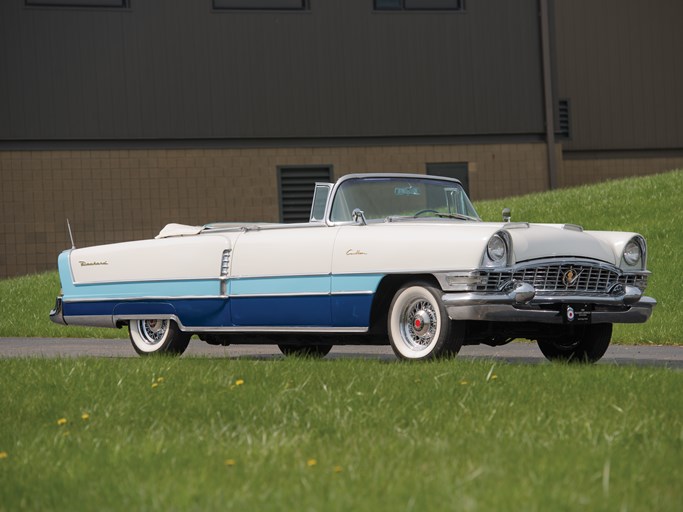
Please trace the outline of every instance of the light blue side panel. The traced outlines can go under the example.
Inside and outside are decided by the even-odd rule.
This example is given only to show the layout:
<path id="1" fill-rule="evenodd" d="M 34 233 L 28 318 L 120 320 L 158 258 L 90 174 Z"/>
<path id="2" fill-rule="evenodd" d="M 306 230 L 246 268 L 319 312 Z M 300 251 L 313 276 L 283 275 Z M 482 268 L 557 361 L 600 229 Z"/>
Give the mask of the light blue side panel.
<path id="1" fill-rule="evenodd" d="M 330 290 L 330 275 L 322 275 L 320 276 L 301 276 L 271 277 L 235 279 L 230 279 L 230 296 L 236 296 L 262 295 L 283 294 L 328 294 Z"/>
<path id="2" fill-rule="evenodd" d="M 384 276 L 383 274 L 355 274 L 351 275 L 338 275 L 267 277 L 236 279 L 230 279 L 230 296 L 285 294 L 313 294 L 332 293 L 375 292 L 379 283 Z"/>
<path id="3" fill-rule="evenodd" d="M 86 300 L 112 298 L 123 299 L 153 297 L 215 297 L 220 295 L 220 280 L 214 279 L 177 280 L 159 281 L 141 281 L 106 283 L 80 284 L 74 284 L 69 263 L 69 251 L 65 251 L 58 257 L 58 264 L 63 293 L 65 301 L 74 300 Z"/>
<path id="4" fill-rule="evenodd" d="M 331 289 L 332 293 L 369 292 L 375 292 L 381 280 L 384 276 L 383 274 L 354 274 L 350 275 L 332 275 Z"/>
<path id="5" fill-rule="evenodd" d="M 65 296 L 73 295 L 74 291 L 73 278 L 69 263 L 69 257 L 71 250 L 61 252 L 58 258 L 58 268 L 62 290 Z"/>
<path id="6" fill-rule="evenodd" d="M 119 298 L 124 299 L 129 298 L 162 297 L 172 298 L 177 297 L 215 297 L 220 295 L 220 282 L 216 279 L 208 279 L 204 280 L 147 281 L 120 283 L 93 284 L 75 285 L 71 294 L 65 294 L 65 300 L 74 300 L 94 298 Z"/>

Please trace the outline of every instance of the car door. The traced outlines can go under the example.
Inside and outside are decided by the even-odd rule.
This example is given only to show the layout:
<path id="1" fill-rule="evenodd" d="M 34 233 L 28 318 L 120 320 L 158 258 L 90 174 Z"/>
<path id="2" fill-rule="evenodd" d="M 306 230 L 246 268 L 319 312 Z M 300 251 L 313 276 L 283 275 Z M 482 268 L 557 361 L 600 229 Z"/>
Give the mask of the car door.
<path id="1" fill-rule="evenodd" d="M 312 224 L 288 226 L 278 225 L 247 230 L 237 239 L 233 254 L 229 290 L 232 319 L 234 326 L 272 328 L 332 326 L 330 298 L 332 252 L 338 228 Z"/>

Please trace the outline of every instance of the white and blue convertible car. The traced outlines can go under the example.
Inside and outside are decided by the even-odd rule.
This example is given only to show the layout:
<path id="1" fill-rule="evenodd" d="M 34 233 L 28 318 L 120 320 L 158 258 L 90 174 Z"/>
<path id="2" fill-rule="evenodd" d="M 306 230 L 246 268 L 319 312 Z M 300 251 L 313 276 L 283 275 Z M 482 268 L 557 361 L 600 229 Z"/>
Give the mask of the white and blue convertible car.
<path id="1" fill-rule="evenodd" d="M 576 225 L 531 224 L 523 222 L 482 222 L 458 180 L 421 175 L 393 174 L 346 175 L 335 183 L 316 184 L 309 222 L 300 224 L 219 223 L 197 226 L 170 224 L 154 239 L 67 250 L 58 259 L 62 290 L 50 318 L 64 325 L 128 327 L 134 349 L 140 354 L 183 353 L 193 335 L 211 344 L 277 343 L 284 354 L 326 355 L 334 344 L 390 344 L 398 358 L 416 360 L 456 354 L 463 344 L 503 345 L 517 338 L 534 339 L 547 359 L 592 362 L 602 358 L 610 343 L 613 323 L 645 323 L 657 301 L 643 295 L 648 281 L 646 240 L 637 233 L 587 231 Z"/>

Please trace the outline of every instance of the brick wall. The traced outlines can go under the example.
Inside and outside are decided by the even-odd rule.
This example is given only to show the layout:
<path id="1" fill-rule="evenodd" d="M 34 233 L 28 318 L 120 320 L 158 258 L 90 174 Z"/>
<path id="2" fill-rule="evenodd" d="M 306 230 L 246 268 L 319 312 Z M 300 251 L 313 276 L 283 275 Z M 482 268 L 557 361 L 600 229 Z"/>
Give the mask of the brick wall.
<path id="1" fill-rule="evenodd" d="M 673 157 L 648 157 L 636 158 L 632 157 L 610 158 L 566 158 L 563 163 L 563 173 L 559 182 L 561 187 L 569 187 L 626 177 L 653 174 L 678 169 L 683 169 L 683 157 Z"/>
<path id="2" fill-rule="evenodd" d="M 70 246 L 65 219 L 70 219 L 77 247 L 152 237 L 168 222 L 202 224 L 214 221 L 278 221 L 277 167 L 285 165 L 333 165 L 335 178 L 352 172 L 425 172 L 427 163 L 450 162 L 468 162 L 471 197 L 476 200 L 546 190 L 548 186 L 545 144 L 519 144 L 289 148 L 194 150 L 30 151 L 0 151 L 2 215 L 0 222 L 0 278 L 55 269 L 58 253 Z"/>

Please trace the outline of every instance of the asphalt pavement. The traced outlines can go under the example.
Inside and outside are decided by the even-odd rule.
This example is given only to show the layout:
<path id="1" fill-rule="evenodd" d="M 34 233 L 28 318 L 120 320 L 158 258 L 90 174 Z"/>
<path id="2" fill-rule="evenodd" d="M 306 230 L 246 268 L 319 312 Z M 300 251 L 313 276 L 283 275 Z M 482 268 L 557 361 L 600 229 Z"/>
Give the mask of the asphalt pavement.
<path id="1" fill-rule="evenodd" d="M 0 358 L 23 357 L 42 357 L 46 358 L 67 357 L 110 357 L 115 358 L 138 357 L 127 339 L 106 340 L 101 339 L 51 338 L 0 338 Z M 653 366 L 683 369 L 683 346 L 629 345 L 611 345 L 606 354 L 598 364 Z M 457 357 L 465 359 L 486 359 L 513 363 L 536 364 L 548 364 L 535 343 L 515 342 L 499 347 L 477 346 L 464 346 Z M 276 345 L 234 345 L 226 347 L 209 345 L 197 339 L 193 339 L 183 357 L 238 358 L 253 358 L 266 359 L 283 357 Z M 397 360 L 389 346 L 335 346 L 326 358 L 360 358 L 393 361 Z"/>

